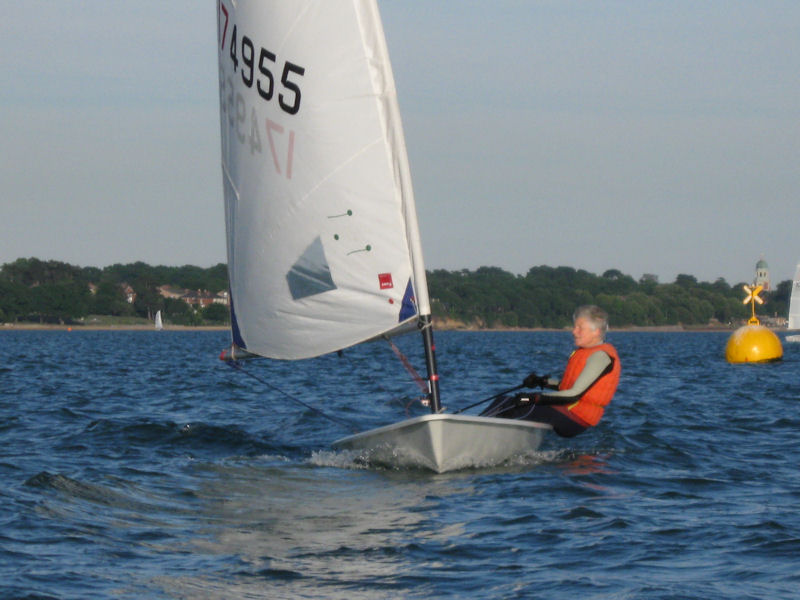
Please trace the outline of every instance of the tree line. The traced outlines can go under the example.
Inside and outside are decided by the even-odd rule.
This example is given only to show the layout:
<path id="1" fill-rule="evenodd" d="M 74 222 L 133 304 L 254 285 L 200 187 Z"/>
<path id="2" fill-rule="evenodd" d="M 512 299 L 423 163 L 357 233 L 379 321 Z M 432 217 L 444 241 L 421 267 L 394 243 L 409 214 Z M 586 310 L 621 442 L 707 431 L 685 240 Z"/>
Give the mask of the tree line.
<path id="1" fill-rule="evenodd" d="M 750 317 L 750 307 L 743 304 L 744 297 L 743 282 L 731 286 L 721 277 L 712 283 L 700 282 L 692 275 L 680 274 L 672 283 L 660 283 L 655 275 L 644 275 L 638 281 L 616 269 L 609 269 L 599 276 L 583 270 L 566 267 L 535 266 L 524 275 L 516 275 L 495 267 L 482 267 L 475 270 L 450 271 L 436 270 L 428 275 L 434 315 L 478 327 L 559 328 L 569 326 L 575 307 L 585 304 L 596 304 L 607 310 L 613 327 L 686 325 L 691 326 L 734 325 Z M 787 316 L 792 281 L 786 280 L 777 285 L 773 291 L 760 294 L 765 303 L 756 310 L 759 318 Z"/>
<path id="2" fill-rule="evenodd" d="M 204 268 L 188 265 L 177 267 L 151 266 L 142 262 L 127 264 L 116 264 L 102 268 L 76 266 L 55 260 L 44 261 L 34 258 L 21 258 L 0 268 L 0 322 L 75 323 L 90 315 L 152 318 L 159 309 L 167 322 L 186 325 L 221 324 L 229 322 L 228 307 L 216 303 L 202 309 L 194 308 L 181 299 L 162 297 L 159 286 L 167 285 L 182 289 L 205 290 L 214 293 L 227 290 L 227 266 L 221 263 L 209 268 Z M 130 303 L 124 286 L 129 286 L 136 293 Z"/>
<path id="3" fill-rule="evenodd" d="M 693 275 L 681 274 L 672 283 L 660 283 L 654 275 L 644 275 L 638 281 L 616 269 L 610 269 L 600 275 L 569 267 L 535 266 L 524 275 L 516 275 L 497 267 L 481 267 L 476 270 L 435 270 L 427 272 L 434 317 L 477 327 L 559 328 L 569 326 L 574 308 L 583 304 L 597 304 L 608 311 L 613 327 L 646 326 L 735 324 L 750 317 L 750 307 L 743 304 L 743 282 L 730 285 L 722 277 L 711 283 L 698 281 Z M 133 316 L 152 319 L 158 309 L 167 321 L 178 324 L 219 324 L 229 322 L 228 308 L 217 303 L 198 310 L 182 300 L 163 297 L 158 288 L 163 285 L 215 293 L 228 289 L 227 266 L 223 263 L 207 268 L 188 265 L 176 267 L 152 266 L 144 263 L 116 264 L 102 268 L 74 266 L 63 262 L 23 258 L 0 266 L 0 322 L 75 323 L 90 315 Z M 759 317 L 781 317 L 787 314 L 792 281 L 785 280 L 761 296 L 766 302 L 756 311 Z M 135 292 L 135 299 L 129 303 L 123 285 L 130 286 Z"/>

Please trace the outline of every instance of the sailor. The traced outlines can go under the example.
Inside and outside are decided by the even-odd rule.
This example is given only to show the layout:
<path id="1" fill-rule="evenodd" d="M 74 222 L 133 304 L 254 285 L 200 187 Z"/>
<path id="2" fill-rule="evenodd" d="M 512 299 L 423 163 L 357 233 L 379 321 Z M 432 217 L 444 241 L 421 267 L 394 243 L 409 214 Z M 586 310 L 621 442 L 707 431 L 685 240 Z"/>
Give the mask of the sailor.
<path id="1" fill-rule="evenodd" d="M 608 314 L 594 304 L 578 307 L 573 316 L 573 335 L 576 348 L 569 358 L 563 375 L 560 380 L 532 373 L 525 378 L 522 386 L 530 388 L 540 387 L 543 391 L 503 397 L 497 400 L 484 411 L 481 415 L 505 418 L 525 419 L 550 424 L 559 436 L 572 437 L 598 424 L 617 387 L 620 373 L 620 362 L 616 349 L 604 341 L 608 326 Z"/>

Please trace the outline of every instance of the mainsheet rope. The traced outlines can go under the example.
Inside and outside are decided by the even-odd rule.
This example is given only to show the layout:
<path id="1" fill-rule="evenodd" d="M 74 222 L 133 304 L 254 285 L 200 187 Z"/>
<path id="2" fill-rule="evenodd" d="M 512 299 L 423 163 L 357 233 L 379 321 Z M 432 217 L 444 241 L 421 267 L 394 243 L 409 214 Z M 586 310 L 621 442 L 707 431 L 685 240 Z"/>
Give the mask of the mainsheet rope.
<path id="1" fill-rule="evenodd" d="M 283 395 L 295 402 L 331 421 L 346 427 L 355 433 L 359 431 L 358 428 L 351 423 L 337 417 L 332 416 L 318 408 L 303 401 L 264 379 L 244 369 L 238 361 L 234 360 L 224 360 L 228 365 Z M 407 370 L 426 398 L 429 392 L 428 385 L 411 364 L 409 360 L 387 335 L 383 337 L 389 344 L 392 350 Z M 413 400 L 405 405 L 405 411 L 408 416 L 410 406 L 417 400 Z M 343 355 L 342 351 L 338 351 L 339 356 Z"/>
<path id="2" fill-rule="evenodd" d="M 305 402 L 274 385 L 270 383 L 266 380 L 246 370 L 237 361 L 229 360 L 224 361 L 230 366 L 249 376 L 264 385 L 278 392 L 293 401 L 331 421 L 344 426 L 354 433 L 358 432 L 358 428 L 354 426 L 351 422 L 333 416 Z"/>

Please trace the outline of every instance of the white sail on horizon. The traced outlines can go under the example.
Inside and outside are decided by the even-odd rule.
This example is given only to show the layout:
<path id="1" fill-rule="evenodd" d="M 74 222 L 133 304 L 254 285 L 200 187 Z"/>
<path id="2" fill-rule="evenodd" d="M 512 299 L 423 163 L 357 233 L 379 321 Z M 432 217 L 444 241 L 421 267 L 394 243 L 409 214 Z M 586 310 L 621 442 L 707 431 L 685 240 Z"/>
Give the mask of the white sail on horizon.
<path id="1" fill-rule="evenodd" d="M 787 327 L 789 329 L 800 329 L 800 264 L 798 262 L 792 284 Z"/>

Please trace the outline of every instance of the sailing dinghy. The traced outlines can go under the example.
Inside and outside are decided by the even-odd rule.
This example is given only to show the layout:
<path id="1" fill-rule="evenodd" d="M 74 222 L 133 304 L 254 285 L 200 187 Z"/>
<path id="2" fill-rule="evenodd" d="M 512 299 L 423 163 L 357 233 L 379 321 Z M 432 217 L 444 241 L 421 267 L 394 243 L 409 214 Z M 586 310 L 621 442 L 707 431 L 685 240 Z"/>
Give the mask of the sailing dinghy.
<path id="1" fill-rule="evenodd" d="M 795 271 L 790 299 L 787 327 L 790 330 L 796 330 L 800 329 L 800 263 L 798 263 Z M 800 334 L 795 334 L 791 335 L 787 335 L 785 339 L 788 342 L 800 342 Z"/>
<path id="2" fill-rule="evenodd" d="M 223 354 L 229 360 L 252 356 L 301 361 L 371 340 L 419 329 L 425 351 L 430 414 L 335 440 L 333 447 L 357 451 L 366 461 L 398 467 L 423 467 L 439 472 L 467 467 L 494 465 L 536 449 L 549 426 L 531 422 L 444 413 L 441 406 L 428 291 L 406 149 L 386 43 L 376 0 L 218 0 L 218 14 L 221 138 L 233 346 Z"/>

